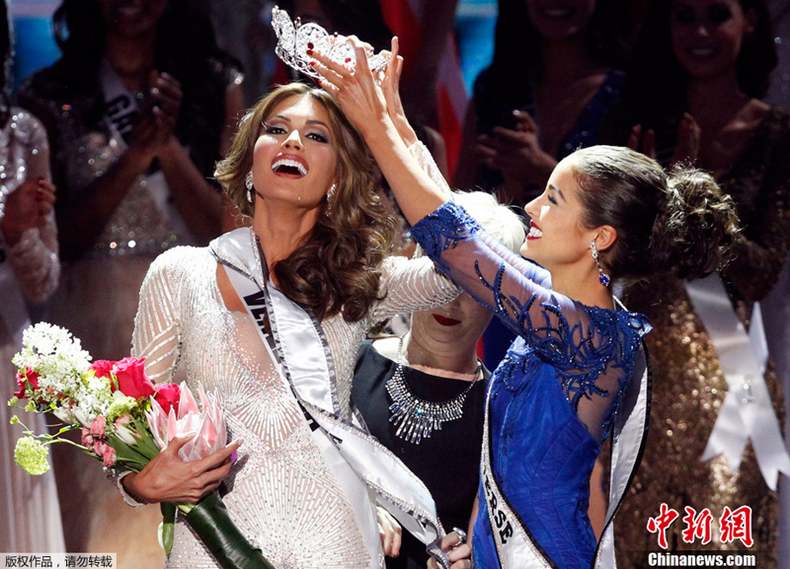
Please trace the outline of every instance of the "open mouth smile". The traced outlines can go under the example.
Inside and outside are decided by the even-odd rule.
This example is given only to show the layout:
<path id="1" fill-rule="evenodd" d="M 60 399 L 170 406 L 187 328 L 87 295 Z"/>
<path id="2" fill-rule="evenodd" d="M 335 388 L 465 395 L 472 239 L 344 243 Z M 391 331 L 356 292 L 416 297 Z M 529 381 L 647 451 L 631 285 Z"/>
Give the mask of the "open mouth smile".
<path id="1" fill-rule="evenodd" d="M 294 156 L 288 156 L 280 155 L 273 161 L 271 166 L 272 170 L 276 175 L 291 178 L 301 178 L 307 175 L 310 170 L 304 160 Z"/>
<path id="2" fill-rule="evenodd" d="M 541 230 L 538 225 L 533 222 L 530 222 L 530 227 L 529 231 L 527 235 L 527 240 L 536 240 L 542 238 L 543 234 Z"/>

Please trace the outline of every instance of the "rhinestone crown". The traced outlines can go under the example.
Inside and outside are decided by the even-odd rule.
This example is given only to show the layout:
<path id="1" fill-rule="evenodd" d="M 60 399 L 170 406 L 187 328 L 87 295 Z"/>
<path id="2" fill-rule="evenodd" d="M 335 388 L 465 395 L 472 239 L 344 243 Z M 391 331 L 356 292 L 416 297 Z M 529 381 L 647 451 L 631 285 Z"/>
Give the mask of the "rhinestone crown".
<path id="1" fill-rule="evenodd" d="M 298 17 L 294 22 L 286 11 L 274 6 L 272 13 L 272 26 L 278 41 L 275 52 L 280 59 L 289 66 L 298 71 L 314 78 L 319 78 L 318 74 L 309 64 L 311 57 L 307 55 L 308 50 L 321 51 L 334 61 L 342 65 L 353 67 L 355 63 L 355 53 L 353 48 L 346 40 L 345 36 L 329 33 L 321 26 L 312 22 L 303 24 Z M 370 69 L 375 73 L 382 69 L 389 61 L 389 53 L 384 51 L 374 54 L 372 49 L 368 49 L 368 60 Z"/>

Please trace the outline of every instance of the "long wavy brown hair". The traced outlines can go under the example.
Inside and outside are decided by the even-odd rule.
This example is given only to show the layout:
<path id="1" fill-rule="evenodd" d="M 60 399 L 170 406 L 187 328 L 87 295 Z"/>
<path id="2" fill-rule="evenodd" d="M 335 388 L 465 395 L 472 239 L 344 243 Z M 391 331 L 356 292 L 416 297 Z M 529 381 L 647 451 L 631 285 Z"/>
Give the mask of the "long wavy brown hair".
<path id="1" fill-rule="evenodd" d="M 277 88 L 260 100 L 241 120 L 227 157 L 218 163 L 215 174 L 230 199 L 244 216 L 253 216 L 253 205 L 246 200 L 245 177 L 252 167 L 254 145 L 260 134 L 261 126 L 278 104 L 290 97 L 308 95 L 312 97 L 327 110 L 337 152 L 336 188 L 329 204 L 325 198 L 322 206 L 323 210 L 316 224 L 296 250 L 287 258 L 276 263 L 273 269 L 281 291 L 291 299 L 310 310 L 320 321 L 341 312 L 346 321 L 355 322 L 365 317 L 373 303 L 379 299 L 380 263 L 392 250 L 396 229 L 396 219 L 389 203 L 382 195 L 378 182 L 377 168 L 361 137 L 348 121 L 331 96 L 326 91 L 300 83 L 292 83 Z"/>

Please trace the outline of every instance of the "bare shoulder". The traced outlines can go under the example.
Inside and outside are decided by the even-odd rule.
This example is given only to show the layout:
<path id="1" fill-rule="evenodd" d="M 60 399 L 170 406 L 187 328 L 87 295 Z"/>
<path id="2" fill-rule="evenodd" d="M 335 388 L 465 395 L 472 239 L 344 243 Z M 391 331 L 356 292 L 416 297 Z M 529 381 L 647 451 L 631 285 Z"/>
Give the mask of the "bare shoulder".
<path id="1" fill-rule="evenodd" d="M 224 268 L 221 264 L 217 263 L 215 271 L 216 271 L 216 277 L 217 285 L 220 295 L 225 306 L 229 311 L 242 312 L 245 310 L 244 305 L 238 295 L 235 291 L 227 274 Z"/>

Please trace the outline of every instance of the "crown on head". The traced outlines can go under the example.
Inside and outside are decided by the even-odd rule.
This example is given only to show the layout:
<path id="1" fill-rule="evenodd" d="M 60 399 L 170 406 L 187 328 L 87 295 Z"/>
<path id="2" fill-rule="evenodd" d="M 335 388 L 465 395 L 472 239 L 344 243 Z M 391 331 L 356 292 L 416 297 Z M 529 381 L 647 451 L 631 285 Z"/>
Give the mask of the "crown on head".
<path id="1" fill-rule="evenodd" d="M 354 49 L 346 40 L 345 36 L 329 33 L 321 26 L 311 22 L 303 25 L 298 17 L 294 22 L 286 11 L 274 6 L 272 13 L 272 26 L 278 41 L 275 52 L 282 61 L 294 69 L 314 78 L 320 78 L 319 74 L 309 65 L 311 57 L 307 54 L 308 50 L 321 51 L 332 60 L 342 65 L 353 67 L 356 62 Z M 374 54 L 372 50 L 368 48 L 368 61 L 370 69 L 375 73 L 388 64 L 390 58 L 388 52 L 381 52 Z"/>

